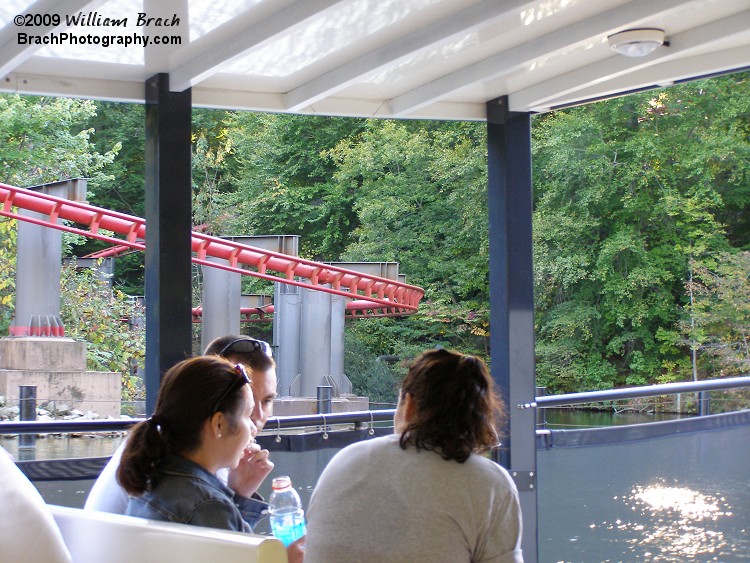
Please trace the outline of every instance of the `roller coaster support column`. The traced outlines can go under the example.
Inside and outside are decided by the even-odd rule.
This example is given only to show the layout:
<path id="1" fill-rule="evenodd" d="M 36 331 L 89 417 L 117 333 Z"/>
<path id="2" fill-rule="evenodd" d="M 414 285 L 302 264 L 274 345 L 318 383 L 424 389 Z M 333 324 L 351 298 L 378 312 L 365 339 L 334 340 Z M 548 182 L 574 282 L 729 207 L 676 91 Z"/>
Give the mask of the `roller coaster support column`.
<path id="1" fill-rule="evenodd" d="M 241 274 L 213 267 L 203 267 L 203 294 L 202 303 L 201 346 L 203 350 L 215 338 L 223 335 L 240 333 L 241 316 L 240 311 L 242 298 L 241 291 Z M 279 378 L 279 389 L 282 396 L 288 393 L 290 385 L 298 373 L 298 364 L 299 314 L 279 304 L 283 299 L 279 296 L 275 299 L 274 328 L 274 338 L 275 356 Z M 246 236 L 225 236 L 221 238 L 237 243 L 291 256 L 298 256 L 299 244 L 299 235 L 250 235 Z M 222 259 L 210 259 L 213 263 L 226 265 L 229 261 Z M 292 352 L 296 360 L 290 362 L 287 356 Z M 288 323 L 288 329 L 277 330 L 280 326 Z M 275 285 L 275 295 L 279 293 L 278 281 Z M 289 290 L 296 289 L 290 285 Z M 290 367 L 291 372 L 285 368 Z"/>
<path id="2" fill-rule="evenodd" d="M 535 396 L 534 312 L 533 293 L 532 228 L 531 125 L 531 114 L 511 112 L 508 108 L 508 97 L 503 97 L 487 102 L 489 244 L 490 264 L 490 342 L 492 375 L 502 393 L 509 412 L 509 425 L 504 429 L 501 449 L 497 460 L 510 471 L 518 487 L 523 515 L 523 550 L 525 562 L 537 562 L 537 529 L 535 419 L 534 409 L 518 409 L 517 405 L 534 402 Z"/>
<path id="3" fill-rule="evenodd" d="M 278 388 L 279 396 L 301 396 L 301 378 L 296 378 L 300 373 L 300 288 L 276 282 L 274 288 L 273 343 L 279 383 Z M 240 334 L 241 274 L 209 266 L 203 268 L 203 288 L 201 336 L 201 345 L 203 350 L 213 338 L 228 334 Z M 299 235 L 250 235 L 246 236 L 225 236 L 221 238 L 241 244 L 290 256 L 298 256 L 299 248 Z M 217 264 L 228 264 L 227 260 L 219 259 L 210 259 Z"/>
<path id="4" fill-rule="evenodd" d="M 337 295 L 331 295 L 331 333 L 330 366 L 329 375 L 333 380 L 335 392 L 340 392 L 342 383 L 345 376 L 344 370 L 345 334 L 346 308 L 347 298 Z"/>
<path id="5" fill-rule="evenodd" d="M 191 89 L 172 93 L 169 88 L 169 75 L 161 73 L 146 80 L 145 149 L 145 203 L 147 227 L 145 257 L 146 321 L 146 361 L 145 370 L 147 415 L 153 412 L 161 379 L 166 370 L 176 363 L 192 354 L 191 237 L 191 204 L 192 196 L 191 173 Z"/>
<path id="6" fill-rule="evenodd" d="M 331 384 L 337 392 L 351 392 L 351 385 L 344 372 L 345 332 L 345 322 L 346 316 L 345 312 L 348 298 L 340 296 L 331 295 L 331 335 L 329 380 L 318 384 Z M 396 281 L 404 281 L 399 275 L 399 262 L 326 262 L 328 264 L 369 275 L 382 277 Z"/>
<path id="7" fill-rule="evenodd" d="M 292 391 L 292 385 L 300 372 L 299 352 L 300 328 L 299 288 L 275 282 L 274 288 L 273 343 L 275 360 L 277 365 L 278 387 L 279 396 L 299 396 L 299 380 Z M 299 256 L 300 235 L 250 235 L 226 237 L 238 243 L 295 257 Z"/>
<path id="8" fill-rule="evenodd" d="M 62 231 L 19 220 L 18 225 L 17 253 L 15 321 L 10 330 L 10 336 L 64 336 L 64 327 L 60 318 L 60 282 L 62 243 Z M 36 186 L 29 189 L 42 193 L 85 203 L 87 179 L 73 179 Z M 33 211 L 21 209 L 20 214 L 46 221 L 46 217 Z"/>
<path id="9" fill-rule="evenodd" d="M 332 313 L 331 302 L 331 294 L 301 287 L 301 298 L 302 306 L 300 324 L 300 366 L 302 371 L 301 396 L 306 397 L 317 397 L 317 387 L 325 381 L 326 376 L 330 375 L 331 359 L 331 319 Z"/>
<path id="10" fill-rule="evenodd" d="M 203 277 L 201 339 L 201 350 L 204 350 L 213 339 L 223 335 L 240 334 L 241 274 L 214 267 L 202 266 Z M 228 264 L 226 259 L 207 257 L 210 262 L 218 264 Z"/>
<path id="11" fill-rule="evenodd" d="M 301 391 L 300 338 L 300 323 L 302 307 L 301 287 L 286 284 L 276 283 L 274 290 L 274 305 L 273 342 L 276 348 L 276 357 L 278 381 L 278 392 L 280 396 L 288 396 L 301 397 Z"/>

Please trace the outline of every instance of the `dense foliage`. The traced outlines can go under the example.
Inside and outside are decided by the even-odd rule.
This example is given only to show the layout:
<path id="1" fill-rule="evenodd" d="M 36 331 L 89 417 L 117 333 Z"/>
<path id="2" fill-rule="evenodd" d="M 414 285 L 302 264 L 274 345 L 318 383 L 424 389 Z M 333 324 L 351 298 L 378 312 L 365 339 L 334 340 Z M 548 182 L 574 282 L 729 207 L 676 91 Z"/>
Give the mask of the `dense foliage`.
<path id="1" fill-rule="evenodd" d="M 87 369 L 95 371 L 120 372 L 122 383 L 122 399 L 126 402 L 146 399 L 142 380 L 138 373 L 138 368 L 143 365 L 145 350 L 145 334 L 144 309 L 135 298 L 127 296 L 119 290 L 111 288 L 111 280 L 92 269 L 86 268 L 77 269 L 74 261 L 61 269 L 61 316 L 66 329 L 66 336 L 86 342 Z"/>
<path id="2" fill-rule="evenodd" d="M 15 268 L 16 238 L 17 234 L 15 222 L 4 217 L 0 217 L 0 266 L 0 312 L 0 334 L 8 334 L 13 318 L 15 307 Z"/>
<path id="3" fill-rule="evenodd" d="M 750 82 L 745 74 L 632 96 L 544 116 L 536 122 L 533 131 L 536 208 L 534 230 L 536 278 L 538 381 L 560 392 L 691 378 L 690 331 L 684 321 L 693 313 L 686 285 L 694 268 L 711 268 L 740 248 L 750 245 L 747 227 L 750 186 L 747 163 L 750 123 Z"/>
<path id="4" fill-rule="evenodd" d="M 92 129 L 85 126 L 87 120 L 96 115 L 97 106 L 92 101 L 52 98 L 23 97 L 16 95 L 1 95 L 0 100 L 0 182 L 24 187 L 76 177 L 89 178 L 89 190 L 96 190 L 97 186 L 111 178 L 105 170 L 111 166 L 120 147 L 119 143 L 114 143 L 105 150 L 96 151 L 91 141 Z M 0 334 L 7 334 L 13 320 L 15 287 L 16 233 L 15 222 L 0 217 L 0 318 Z"/>
<path id="5" fill-rule="evenodd" d="M 748 362 L 750 205 L 750 75 L 745 73 L 687 84 L 538 116 L 533 121 L 535 296 L 538 382 L 554 393 L 746 373 Z M 439 345 L 487 356 L 489 321 L 485 127 L 480 123 L 394 121 L 195 110 L 193 133 L 194 225 L 218 235 L 296 234 L 301 236 L 301 255 L 315 260 L 397 262 L 409 282 L 427 289 L 418 314 L 400 319 L 369 319 L 348 324 L 346 368 L 356 390 L 383 401 L 392 400 L 405 360 L 427 347 Z M 77 175 L 90 176 L 89 200 L 97 205 L 137 215 L 143 215 L 143 107 L 130 105 L 4 96 L 0 98 L 1 181 L 22 185 Z M 142 295 L 142 258 L 135 254 L 118 260 L 114 288 L 131 295 Z M 10 323 L 11 268 L 0 269 L 0 322 Z M 12 226 L 0 220 L 0 262 L 11 265 Z M 94 356 L 108 358 L 106 337 L 82 334 L 96 349 Z M 244 291 L 271 292 L 264 282 L 244 280 Z M 79 256 L 100 246 L 89 240 L 74 250 Z"/>

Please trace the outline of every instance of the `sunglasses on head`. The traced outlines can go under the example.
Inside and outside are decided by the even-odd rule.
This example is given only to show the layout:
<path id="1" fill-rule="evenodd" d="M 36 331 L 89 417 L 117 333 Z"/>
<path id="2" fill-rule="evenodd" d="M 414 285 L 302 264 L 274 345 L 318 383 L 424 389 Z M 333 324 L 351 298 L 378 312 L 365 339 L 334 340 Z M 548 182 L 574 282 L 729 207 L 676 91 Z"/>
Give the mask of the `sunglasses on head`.
<path id="1" fill-rule="evenodd" d="M 230 384 L 220 396 L 216 402 L 214 407 L 212 413 L 218 412 L 221 404 L 226 399 L 236 390 L 246 384 L 252 384 L 251 380 L 245 368 L 242 364 L 237 364 L 234 368 L 235 372 L 240 376 L 238 379 L 233 380 Z"/>
<path id="2" fill-rule="evenodd" d="M 269 357 L 273 358 L 271 346 L 267 342 L 247 337 L 231 340 L 218 354 L 219 355 L 225 357 L 229 354 L 234 353 L 251 353 L 257 350 L 260 350 Z"/>

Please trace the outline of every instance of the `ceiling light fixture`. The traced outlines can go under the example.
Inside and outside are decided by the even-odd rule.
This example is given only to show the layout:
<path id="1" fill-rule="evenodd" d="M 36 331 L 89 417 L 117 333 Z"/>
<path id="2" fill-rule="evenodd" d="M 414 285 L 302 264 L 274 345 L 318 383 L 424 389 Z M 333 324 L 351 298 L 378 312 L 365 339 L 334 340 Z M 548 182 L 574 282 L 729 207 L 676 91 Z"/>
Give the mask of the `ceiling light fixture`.
<path id="1" fill-rule="evenodd" d="M 640 28 L 627 30 L 608 36 L 608 41 L 611 48 L 620 54 L 630 57 L 642 57 L 650 54 L 660 46 L 665 44 L 665 34 L 663 30 L 652 28 Z"/>

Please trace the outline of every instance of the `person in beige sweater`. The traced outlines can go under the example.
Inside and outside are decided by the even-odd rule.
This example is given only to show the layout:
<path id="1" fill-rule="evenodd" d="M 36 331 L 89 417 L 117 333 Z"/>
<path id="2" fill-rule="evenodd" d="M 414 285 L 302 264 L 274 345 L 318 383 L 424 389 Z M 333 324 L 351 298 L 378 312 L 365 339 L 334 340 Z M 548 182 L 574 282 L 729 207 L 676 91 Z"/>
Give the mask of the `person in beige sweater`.
<path id="1" fill-rule="evenodd" d="M 421 561 L 519 563 L 523 561 L 521 550 L 522 522 L 517 488 L 506 470 L 481 454 L 498 444 L 495 427 L 502 408 L 485 364 L 477 358 L 440 349 L 425 352 L 417 358 L 404 379 L 394 420 L 394 435 L 372 439 L 348 446 L 335 455 L 321 475 L 312 495 L 308 510 L 305 563 L 348 561 L 403 563 Z"/>

